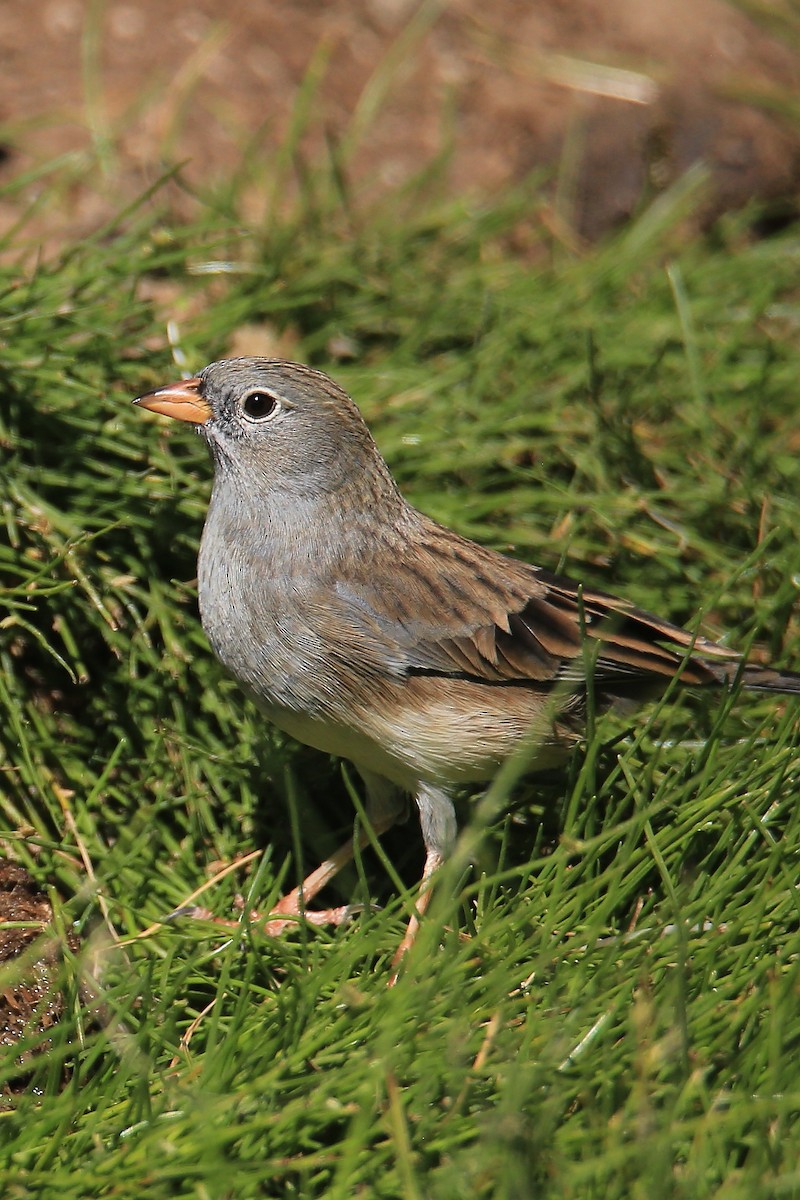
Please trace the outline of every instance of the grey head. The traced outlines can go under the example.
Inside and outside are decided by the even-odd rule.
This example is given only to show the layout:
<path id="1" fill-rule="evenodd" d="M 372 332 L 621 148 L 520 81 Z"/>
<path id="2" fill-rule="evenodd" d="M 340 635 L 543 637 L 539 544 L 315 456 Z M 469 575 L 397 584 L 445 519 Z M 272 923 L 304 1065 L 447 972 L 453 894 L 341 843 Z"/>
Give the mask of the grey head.
<path id="1" fill-rule="evenodd" d="M 301 364 L 259 357 L 240 357 L 212 362 L 197 377 L 161 388 L 138 399 L 142 407 L 194 423 L 211 448 L 218 483 L 243 489 L 276 492 L 304 499 L 363 489 L 374 503 L 377 494 L 397 498 L 396 487 L 356 405 L 344 391 L 324 373 Z"/>

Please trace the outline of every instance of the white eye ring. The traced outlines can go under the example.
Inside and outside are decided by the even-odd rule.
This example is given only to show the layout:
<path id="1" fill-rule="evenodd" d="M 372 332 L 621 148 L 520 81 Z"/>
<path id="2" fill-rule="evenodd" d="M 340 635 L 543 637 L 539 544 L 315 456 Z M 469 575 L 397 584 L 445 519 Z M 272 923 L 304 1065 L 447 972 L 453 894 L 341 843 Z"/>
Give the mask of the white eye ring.
<path id="1" fill-rule="evenodd" d="M 273 418 L 282 407 L 277 397 L 266 389 L 254 389 L 243 397 L 240 403 L 241 410 L 248 419 L 259 422 Z"/>

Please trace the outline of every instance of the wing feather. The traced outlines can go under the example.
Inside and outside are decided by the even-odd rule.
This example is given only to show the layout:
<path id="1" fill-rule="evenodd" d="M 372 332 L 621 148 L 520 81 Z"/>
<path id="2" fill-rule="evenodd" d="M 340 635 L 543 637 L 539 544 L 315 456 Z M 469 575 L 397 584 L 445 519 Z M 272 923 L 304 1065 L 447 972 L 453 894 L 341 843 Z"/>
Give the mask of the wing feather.
<path id="1" fill-rule="evenodd" d="M 626 693 L 652 690 L 680 671 L 683 682 L 694 686 L 720 682 L 721 673 L 715 662 L 738 662 L 739 654 L 612 596 L 459 539 L 457 553 L 447 545 L 456 535 L 434 526 L 436 536 L 428 542 L 426 571 L 437 570 L 439 597 L 446 597 L 445 603 L 429 607 L 414 627 L 417 635 L 406 649 L 409 672 L 465 676 L 485 683 L 551 686 L 563 682 L 585 686 L 587 670 L 592 669 L 597 686 L 619 687 Z M 592 654 L 585 652 L 599 641 L 600 647 Z"/>

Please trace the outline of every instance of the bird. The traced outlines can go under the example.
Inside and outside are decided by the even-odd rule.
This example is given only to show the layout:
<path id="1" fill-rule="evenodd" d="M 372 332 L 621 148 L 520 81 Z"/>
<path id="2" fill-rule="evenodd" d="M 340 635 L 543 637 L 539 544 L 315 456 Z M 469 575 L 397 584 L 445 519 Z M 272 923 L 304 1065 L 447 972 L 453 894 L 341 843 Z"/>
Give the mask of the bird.
<path id="1" fill-rule="evenodd" d="M 328 375 L 307 365 L 263 357 L 237 357 L 213 362 L 197 375 L 150 391 L 133 401 L 141 408 L 194 425 L 209 447 L 215 475 L 198 555 L 198 599 L 201 622 L 214 653 L 268 720 L 293 739 L 352 762 L 365 783 L 367 815 L 378 837 L 404 815 L 411 796 L 418 812 L 426 856 L 415 907 L 395 956 L 393 981 L 428 909 L 434 875 L 454 849 L 457 833 L 453 789 L 488 783 L 511 755 L 527 746 L 531 771 L 561 765 L 584 736 L 588 709 L 627 711 L 663 693 L 674 679 L 691 688 L 741 687 L 758 692 L 800 693 L 800 674 L 746 661 L 740 653 L 595 588 L 471 541 L 417 510 L 403 497 L 356 404 Z M 367 840 L 363 829 L 279 901 L 262 928 L 278 936 L 300 920 L 339 925 L 352 916 L 349 906 L 317 910 L 307 906 Z"/>

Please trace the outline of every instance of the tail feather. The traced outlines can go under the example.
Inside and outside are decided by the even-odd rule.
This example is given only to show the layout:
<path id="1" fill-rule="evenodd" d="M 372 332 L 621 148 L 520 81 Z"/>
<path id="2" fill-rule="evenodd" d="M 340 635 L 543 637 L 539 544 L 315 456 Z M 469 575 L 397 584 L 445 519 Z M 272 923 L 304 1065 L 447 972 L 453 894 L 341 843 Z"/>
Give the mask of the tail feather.
<path id="1" fill-rule="evenodd" d="M 747 690 L 788 694 L 800 694 L 800 672 L 784 671 L 768 667 L 762 667 L 755 664 L 744 665 L 733 663 L 722 666 L 715 665 L 712 669 L 721 681 L 733 685 L 737 680 L 741 680 L 741 686 Z"/>

